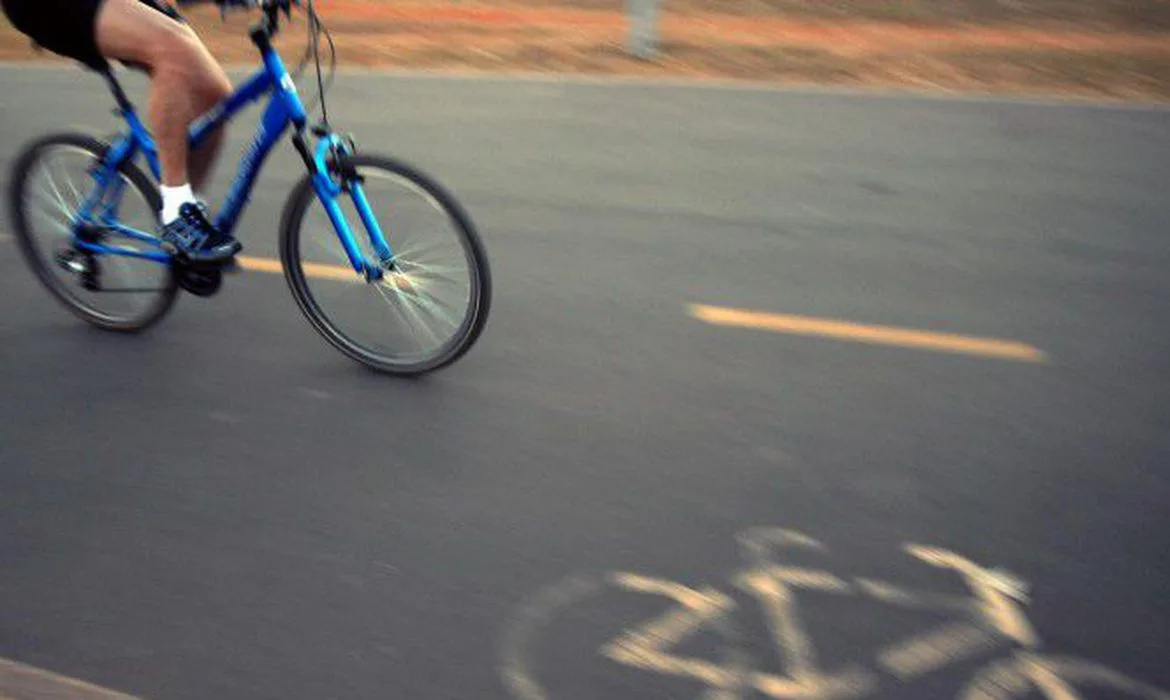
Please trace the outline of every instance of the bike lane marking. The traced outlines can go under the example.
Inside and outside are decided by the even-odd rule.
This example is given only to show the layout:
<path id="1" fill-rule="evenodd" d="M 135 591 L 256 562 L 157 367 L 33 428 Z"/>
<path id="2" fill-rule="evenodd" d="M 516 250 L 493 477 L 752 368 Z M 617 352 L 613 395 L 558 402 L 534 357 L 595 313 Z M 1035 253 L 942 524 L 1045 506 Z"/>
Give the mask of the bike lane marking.
<path id="1" fill-rule="evenodd" d="M 902 685 L 1000 648 L 1011 653 L 1007 659 L 986 668 L 965 685 L 962 697 L 972 700 L 1007 700 L 1031 689 L 1051 700 L 1083 700 L 1077 685 L 1126 690 L 1149 700 L 1170 700 L 1170 695 L 1087 660 L 1048 656 L 1037 652 L 1043 645 L 1022 608 L 1030 602 L 1030 585 L 1011 572 L 978 564 L 961 555 L 938 547 L 904 543 L 903 552 L 923 564 L 955 573 L 964 582 L 965 595 L 910 589 L 875 579 L 837 577 L 827 571 L 789 565 L 776 557 L 784 546 L 827 551 L 819 542 L 794 531 L 777 528 L 752 528 L 737 535 L 752 560 L 748 568 L 732 576 L 731 583 L 747 592 L 762 605 L 780 660 L 779 670 L 754 670 L 748 658 L 737 652 L 722 662 L 678 655 L 677 646 L 701 629 L 720 632 L 734 647 L 740 636 L 729 616 L 737 604 L 713 587 L 694 588 L 670 580 L 621 571 L 594 577 L 559 582 L 523 605 L 503 638 L 503 679 L 518 700 L 552 700 L 537 678 L 531 656 L 539 634 L 559 613 L 610 586 L 623 591 L 661 596 L 677 604 L 655 618 L 624 626 L 624 631 L 598 649 L 599 654 L 622 665 L 669 677 L 688 678 L 705 686 L 703 700 L 741 700 L 753 691 L 777 700 L 825 700 L 836 697 L 866 698 L 884 685 L 878 673 L 883 670 Z M 875 648 L 872 667 L 856 660 L 832 671 L 818 666 L 813 642 L 796 607 L 804 589 L 864 598 L 899 609 L 952 613 L 963 618 Z M 999 693 L 996 688 L 1014 688 L 1013 693 Z"/>
<path id="2" fill-rule="evenodd" d="M 302 262 L 302 268 L 307 276 L 317 278 L 341 281 L 364 282 L 351 268 L 335 265 Z M 243 270 L 273 274 L 283 274 L 283 267 L 280 260 L 245 256 L 237 256 L 236 261 Z"/>
<path id="3" fill-rule="evenodd" d="M 863 344 L 882 345 L 1045 365 L 1050 360 L 1046 352 L 1020 341 L 930 331 L 899 327 L 863 324 L 846 320 L 766 312 L 696 303 L 686 306 L 690 316 L 709 325 L 831 339 Z M 306 277 L 356 283 L 365 281 L 346 266 L 303 262 L 302 267 Z M 236 261 L 242 270 L 276 275 L 283 274 L 281 260 L 248 256 L 237 256 Z M 12 235 L 0 231 L 0 241 L 12 241 Z"/>
<path id="4" fill-rule="evenodd" d="M 770 313 L 692 303 L 687 310 L 692 317 L 712 325 L 744 328 L 789 334 L 821 337 L 857 343 L 874 344 L 978 356 L 988 358 L 1040 364 L 1048 362 L 1048 355 L 1039 349 L 1018 341 L 928 331 L 916 329 L 861 324 L 845 320 Z M 316 263 L 301 263 L 305 274 L 315 278 L 354 282 L 362 281 L 349 267 Z M 236 259 L 244 270 L 282 275 L 283 269 L 279 260 L 241 256 Z"/>
<path id="5" fill-rule="evenodd" d="M 1018 341 L 938 332 L 889 326 L 870 325 L 835 319 L 783 314 L 702 304 L 690 304 L 687 309 L 690 316 L 710 325 L 825 338 L 865 344 L 883 345 L 975 356 L 993 359 L 1042 364 L 1048 362 L 1048 355 L 1040 349 Z"/>

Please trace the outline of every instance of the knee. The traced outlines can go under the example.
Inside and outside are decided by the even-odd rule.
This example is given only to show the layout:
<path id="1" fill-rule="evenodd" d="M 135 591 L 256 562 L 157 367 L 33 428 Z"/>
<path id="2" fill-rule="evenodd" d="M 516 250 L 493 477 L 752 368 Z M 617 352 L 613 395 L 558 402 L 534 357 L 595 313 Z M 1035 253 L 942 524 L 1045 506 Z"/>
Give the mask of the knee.
<path id="1" fill-rule="evenodd" d="M 211 63 L 203 70 L 194 87 L 195 93 L 205 109 L 211 107 L 227 98 L 232 92 L 232 84 L 224 72 L 218 65 Z"/>
<path id="2" fill-rule="evenodd" d="M 195 65 L 199 49 L 198 40 L 190 29 L 178 24 L 168 24 L 161 27 L 154 27 L 148 36 L 144 36 L 142 50 L 148 63 L 157 71 L 173 71 Z"/>
<path id="3" fill-rule="evenodd" d="M 176 27 L 158 38 L 151 52 L 153 68 L 157 71 L 170 73 L 181 79 L 185 90 L 202 108 L 210 107 L 231 94 L 232 84 L 222 69 L 192 31 L 185 27 Z"/>

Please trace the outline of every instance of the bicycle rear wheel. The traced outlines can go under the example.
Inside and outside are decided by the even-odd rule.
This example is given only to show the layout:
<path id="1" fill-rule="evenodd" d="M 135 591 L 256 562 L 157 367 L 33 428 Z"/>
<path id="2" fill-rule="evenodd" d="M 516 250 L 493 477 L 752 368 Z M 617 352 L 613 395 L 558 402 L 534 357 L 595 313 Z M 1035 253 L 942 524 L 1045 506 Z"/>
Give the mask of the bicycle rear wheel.
<path id="1" fill-rule="evenodd" d="M 161 320 L 174 303 L 178 286 L 170 265 L 116 254 L 89 253 L 75 246 L 78 224 L 89 224 L 90 235 L 103 244 L 139 251 L 151 250 L 150 244 L 110 232 L 103 224 L 116 222 L 143 232 L 154 231 L 161 203 L 158 191 L 144 173 L 131 163 L 123 163 L 106 192 L 107 215 L 94 214 L 87 222 L 80 222 L 78 214 L 83 202 L 98 190 L 96 176 L 109 145 L 79 133 L 50 134 L 30 144 L 19 156 L 14 167 L 9 190 L 9 206 L 14 218 L 16 238 L 26 261 L 40 282 L 75 315 L 102 329 L 123 332 L 138 332 Z"/>
<path id="2" fill-rule="evenodd" d="M 482 332 L 489 312 L 491 292 L 490 271 L 486 253 L 469 217 L 455 199 L 438 184 L 411 166 L 378 155 L 358 154 L 351 157 L 375 217 L 393 251 L 396 271 L 387 269 L 382 280 L 368 281 L 353 269 L 335 229 L 307 175 L 292 192 L 285 209 L 280 240 L 282 264 L 291 292 L 310 323 L 328 342 L 350 358 L 376 370 L 398 375 L 417 375 L 446 367 L 467 352 Z M 351 226 L 354 237 L 369 261 L 378 261 L 350 197 L 336 199 Z"/>

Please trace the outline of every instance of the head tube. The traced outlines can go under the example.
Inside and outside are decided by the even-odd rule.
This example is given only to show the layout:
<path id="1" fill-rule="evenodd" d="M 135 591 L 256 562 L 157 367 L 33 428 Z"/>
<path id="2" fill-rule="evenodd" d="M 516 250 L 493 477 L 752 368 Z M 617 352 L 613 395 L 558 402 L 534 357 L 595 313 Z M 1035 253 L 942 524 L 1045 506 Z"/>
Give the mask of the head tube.
<path id="1" fill-rule="evenodd" d="M 307 114 L 303 103 L 300 98 L 295 84 L 278 53 L 270 45 L 262 53 L 265 67 L 275 89 L 275 93 L 286 107 L 290 119 L 299 131 L 307 125 Z"/>

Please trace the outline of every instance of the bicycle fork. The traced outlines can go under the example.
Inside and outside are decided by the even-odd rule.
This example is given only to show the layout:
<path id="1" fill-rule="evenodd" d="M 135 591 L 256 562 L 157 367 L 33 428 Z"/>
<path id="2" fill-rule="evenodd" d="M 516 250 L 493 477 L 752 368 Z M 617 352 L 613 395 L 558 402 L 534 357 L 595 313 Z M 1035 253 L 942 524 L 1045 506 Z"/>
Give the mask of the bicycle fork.
<path id="1" fill-rule="evenodd" d="M 352 161 L 356 146 L 352 138 L 342 138 L 324 128 L 318 127 L 312 131 L 319 139 L 311 160 L 312 186 L 323 206 L 355 271 L 369 282 L 376 282 L 382 279 L 385 271 L 397 271 L 394 254 L 371 208 L 363 187 L 363 180 Z M 378 259 L 376 263 L 368 260 L 361 250 L 337 200 L 343 194 L 349 195 L 364 227 L 372 248 Z M 301 155 L 307 155 L 306 149 Z"/>

